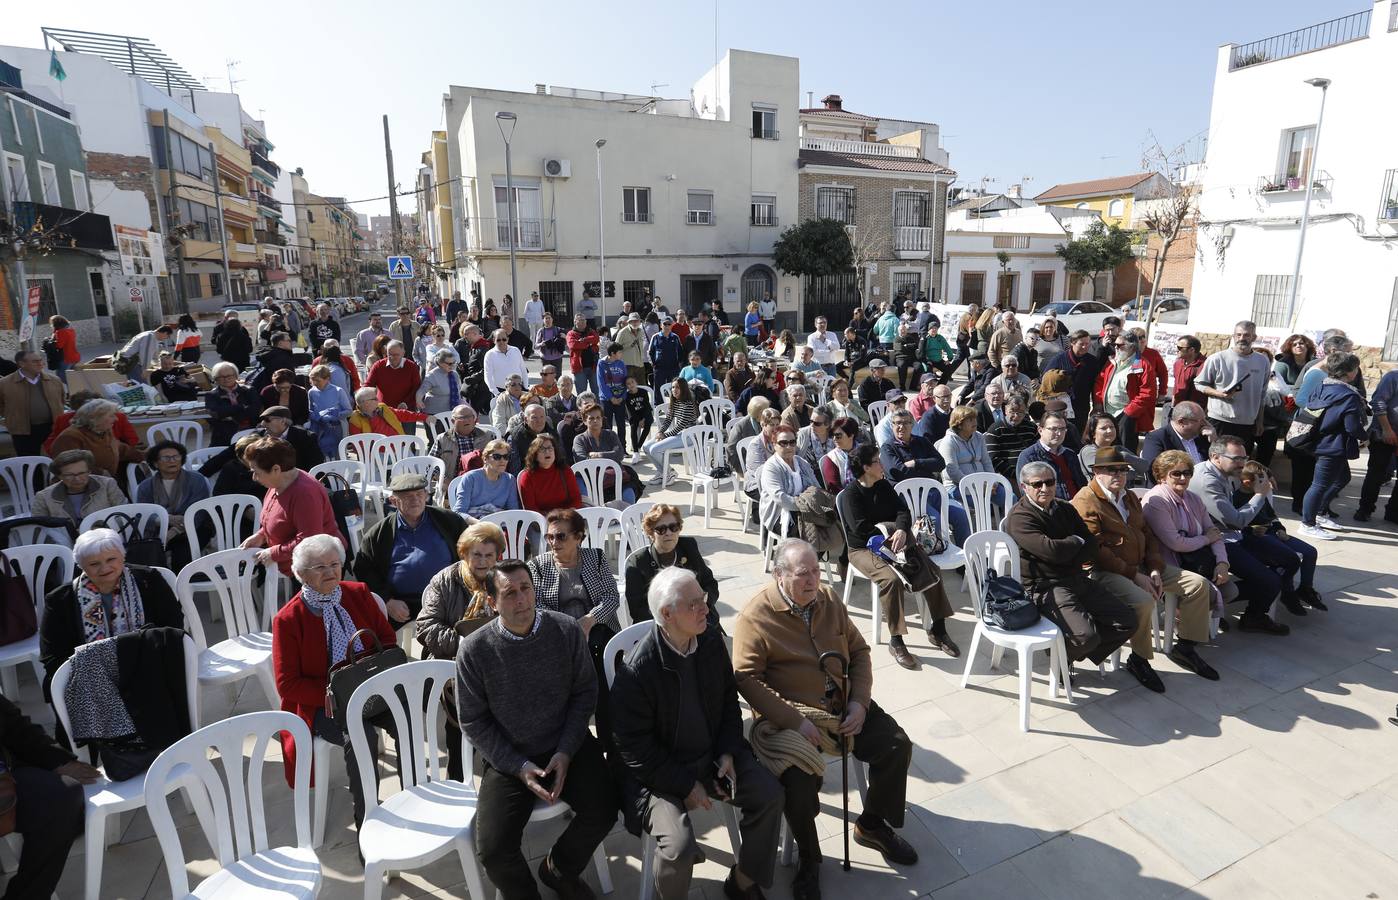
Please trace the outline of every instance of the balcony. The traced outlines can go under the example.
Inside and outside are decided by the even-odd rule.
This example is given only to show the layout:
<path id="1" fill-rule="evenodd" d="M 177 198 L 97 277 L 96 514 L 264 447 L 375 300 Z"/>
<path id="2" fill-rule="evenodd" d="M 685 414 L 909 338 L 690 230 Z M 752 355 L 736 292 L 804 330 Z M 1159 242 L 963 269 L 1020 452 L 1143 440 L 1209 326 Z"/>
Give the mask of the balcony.
<path id="1" fill-rule="evenodd" d="M 877 156 L 896 158 L 921 159 L 920 149 L 916 147 L 884 143 L 822 138 L 802 137 L 800 143 L 800 149 L 821 151 L 846 154 Z"/>
<path id="2" fill-rule="evenodd" d="M 282 207 L 282 203 L 263 191 L 254 191 L 253 195 L 259 205 L 263 206 L 281 213 Z"/>
<path id="3" fill-rule="evenodd" d="M 270 161 L 264 153 L 254 149 L 250 151 L 251 161 L 253 165 L 261 169 L 271 175 L 274 180 L 279 177 L 281 169 L 278 165 Z"/>
<path id="4" fill-rule="evenodd" d="M 29 201 L 17 201 L 12 204 L 13 217 L 22 239 L 24 235 L 43 233 L 46 240 L 51 241 L 56 249 L 115 250 L 110 219 L 104 215 Z"/>
<path id="5" fill-rule="evenodd" d="M 280 246 L 286 246 L 287 242 L 286 237 L 279 232 L 260 229 L 255 229 L 254 233 L 257 241 L 260 244 Z"/>
<path id="6" fill-rule="evenodd" d="M 928 227 L 906 226 L 894 226 L 894 250 L 899 258 L 926 258 L 930 252 L 932 245 L 932 229 Z"/>
<path id="7" fill-rule="evenodd" d="M 858 238 L 858 230 L 856 225 L 845 225 L 845 230 L 848 238 L 852 246 L 856 246 Z"/>
<path id="8" fill-rule="evenodd" d="M 1305 179 L 1293 176 L 1289 177 L 1276 175 L 1266 175 L 1258 177 L 1257 190 L 1258 195 L 1268 195 L 1272 196 L 1290 194 L 1304 194 L 1306 187 Z M 1332 176 L 1324 170 L 1318 170 L 1313 185 L 1315 192 L 1330 193 L 1333 181 Z"/>
<path id="9" fill-rule="evenodd" d="M 510 249 L 512 233 L 508 217 L 472 217 L 464 220 L 469 248 L 473 250 L 485 250 L 506 251 Z M 551 219 L 529 218 L 515 218 L 513 225 L 514 248 L 518 251 L 543 251 L 556 249 L 556 221 Z"/>
<path id="10" fill-rule="evenodd" d="M 1364 11 L 1233 47 L 1228 68 L 1232 71 L 1335 46 L 1368 37 L 1372 10 Z"/>

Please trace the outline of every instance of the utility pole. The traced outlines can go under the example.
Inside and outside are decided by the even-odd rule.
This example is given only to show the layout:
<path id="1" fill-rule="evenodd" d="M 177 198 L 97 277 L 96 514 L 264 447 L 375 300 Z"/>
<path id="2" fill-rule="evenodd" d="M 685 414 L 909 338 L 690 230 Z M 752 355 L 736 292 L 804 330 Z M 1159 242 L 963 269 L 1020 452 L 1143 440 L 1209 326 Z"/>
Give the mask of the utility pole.
<path id="1" fill-rule="evenodd" d="M 27 279 L 24 264 L 24 250 L 16 229 L 16 239 L 11 251 L 15 253 L 14 269 L 18 278 L 17 302 L 21 312 L 20 321 L 28 316 L 28 294 Z M 0 166 L 0 193 L 3 193 L 3 207 L 11 223 L 15 222 L 11 198 L 18 196 L 18 186 L 9 184 L 9 171 L 7 166 Z M 33 350 L 38 349 L 32 333 L 26 349 Z M 0 142 L 0 153 L 4 145 Z"/>
<path id="2" fill-rule="evenodd" d="M 176 191 L 177 187 L 175 170 L 172 165 L 173 155 L 173 147 L 171 137 L 169 112 L 167 108 L 163 113 L 163 128 L 165 148 L 165 168 L 168 184 L 166 233 L 171 234 L 174 230 L 172 223 L 176 220 L 178 211 Z M 176 295 L 179 299 L 181 308 L 185 313 L 189 312 L 188 296 L 186 292 L 184 262 L 185 255 L 184 238 L 182 234 L 176 261 L 179 275 L 176 286 Z"/>
<path id="3" fill-rule="evenodd" d="M 401 255 L 402 241 L 401 225 L 399 220 L 392 151 L 391 147 L 388 116 L 383 114 L 383 123 L 391 222 L 392 228 L 394 255 Z M 401 279 L 395 279 L 399 307 L 407 305 L 404 295 L 404 287 Z"/>
<path id="4" fill-rule="evenodd" d="M 217 164 L 218 155 L 214 143 L 210 140 L 208 147 L 215 167 L 214 176 L 214 191 L 219 221 L 219 235 L 223 272 L 223 284 L 225 296 L 225 303 L 233 302 L 227 242 L 227 235 L 225 227 L 224 210 L 222 200 L 223 193 L 218 181 Z"/>

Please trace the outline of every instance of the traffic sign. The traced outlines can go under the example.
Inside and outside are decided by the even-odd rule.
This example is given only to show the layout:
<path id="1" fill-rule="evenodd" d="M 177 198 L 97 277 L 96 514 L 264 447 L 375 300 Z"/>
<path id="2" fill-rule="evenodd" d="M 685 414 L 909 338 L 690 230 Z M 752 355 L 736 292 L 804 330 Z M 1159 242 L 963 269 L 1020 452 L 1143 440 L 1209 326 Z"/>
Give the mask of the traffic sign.
<path id="1" fill-rule="evenodd" d="M 389 256 L 387 260 L 388 275 L 389 279 L 410 279 L 414 277 L 413 261 L 411 256 Z"/>
<path id="2" fill-rule="evenodd" d="M 140 304 L 144 302 L 144 296 L 143 289 L 139 287 L 132 287 L 130 290 L 130 299 L 132 303 Z"/>
<path id="3" fill-rule="evenodd" d="M 22 322 L 18 335 L 18 340 L 22 343 L 26 343 L 30 341 L 33 336 L 35 324 L 35 317 L 32 315 L 26 315 Z"/>
<path id="4" fill-rule="evenodd" d="M 42 286 L 35 285 L 28 288 L 27 303 L 28 301 L 28 312 L 30 316 L 37 316 L 40 307 L 42 298 Z"/>

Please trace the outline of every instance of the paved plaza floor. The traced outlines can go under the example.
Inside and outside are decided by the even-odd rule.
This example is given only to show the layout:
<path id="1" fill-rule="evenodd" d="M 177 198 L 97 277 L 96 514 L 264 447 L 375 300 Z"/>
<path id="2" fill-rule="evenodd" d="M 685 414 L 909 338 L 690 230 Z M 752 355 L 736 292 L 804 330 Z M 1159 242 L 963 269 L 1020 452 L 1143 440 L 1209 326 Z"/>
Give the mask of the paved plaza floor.
<path id="1" fill-rule="evenodd" d="M 1398 889 L 1398 729 L 1386 722 L 1398 700 L 1398 528 L 1381 522 L 1350 528 L 1341 540 L 1321 544 L 1317 584 L 1331 610 L 1299 619 L 1283 614 L 1293 633 L 1285 638 L 1230 632 L 1202 651 L 1223 677 L 1214 684 L 1179 669 L 1159 654 L 1155 662 L 1168 691 L 1151 694 L 1124 671 L 1100 675 L 1079 664 L 1075 702 L 1049 701 L 1041 655 L 1029 733 L 1020 733 L 1014 659 L 992 672 L 985 650 L 975 662 L 970 688 L 958 687 L 964 662 L 933 653 L 913 619 L 909 645 L 924 665 L 918 673 L 898 668 L 884 645 L 874 648 L 874 698 L 898 719 L 915 742 L 905 835 L 922 856 L 917 866 L 893 870 L 873 851 L 852 844 L 853 870 L 840 872 L 839 762 L 827 774 L 822 817 L 825 898 L 935 898 L 939 900 L 1137 898 L 1254 898 L 1342 900 L 1392 897 Z M 701 515 L 685 520 L 720 581 L 722 614 L 726 625 L 766 579 L 754 534 L 744 534 L 730 494 L 706 530 Z M 107 850 L 102 898 L 168 898 L 168 880 L 146 814 L 124 816 L 120 841 Z M 332 794 L 321 897 L 334 900 L 364 896 L 347 790 Z M 466 897 L 463 873 L 454 854 L 422 869 L 394 876 L 384 897 Z M 716 814 L 696 815 L 708 861 L 698 867 L 691 897 L 720 898 L 732 848 Z M 618 827 L 605 843 L 618 898 L 638 897 L 639 841 Z M 294 832 L 280 762 L 271 763 L 265 781 L 272 841 L 290 843 Z M 248 680 L 233 704 L 227 690 L 206 692 L 205 719 L 268 708 L 255 680 Z M 213 870 L 213 858 L 196 823 L 175 804 L 195 878 Z M 959 612 L 949 629 L 964 650 L 970 648 L 970 600 L 953 574 L 947 584 Z M 82 897 L 83 856 L 80 841 L 67 867 L 59 896 Z M 20 697 L 27 712 L 49 726 L 53 720 L 27 670 Z M 561 826 L 544 824 L 527 831 L 527 855 L 541 858 Z M 854 588 L 853 616 L 870 637 L 869 588 L 863 580 Z M 682 480 L 645 498 L 688 502 L 688 483 Z M 770 897 L 788 897 L 794 869 L 779 868 Z M 1335 508 L 1352 511 L 1359 478 Z M 344 785 L 344 764 L 336 753 L 331 782 Z M 395 784 L 390 765 L 383 767 L 385 797 Z"/>

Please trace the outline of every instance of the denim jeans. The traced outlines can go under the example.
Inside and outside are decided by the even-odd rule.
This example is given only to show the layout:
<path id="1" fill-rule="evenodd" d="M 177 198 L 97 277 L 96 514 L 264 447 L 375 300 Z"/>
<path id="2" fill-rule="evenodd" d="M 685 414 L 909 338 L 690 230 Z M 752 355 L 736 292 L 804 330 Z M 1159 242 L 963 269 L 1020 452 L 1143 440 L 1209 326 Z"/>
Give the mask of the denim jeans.
<path id="1" fill-rule="evenodd" d="M 1322 514 L 1332 501 L 1349 482 L 1351 477 L 1349 462 L 1344 457 L 1316 456 L 1313 480 L 1304 497 L 1301 517 L 1304 525 L 1315 526 L 1317 514 Z"/>
<path id="2" fill-rule="evenodd" d="M 574 379 L 575 392 L 579 394 L 586 392 L 597 394 L 597 387 L 595 369 L 585 367 L 582 371 L 572 372 Z"/>

